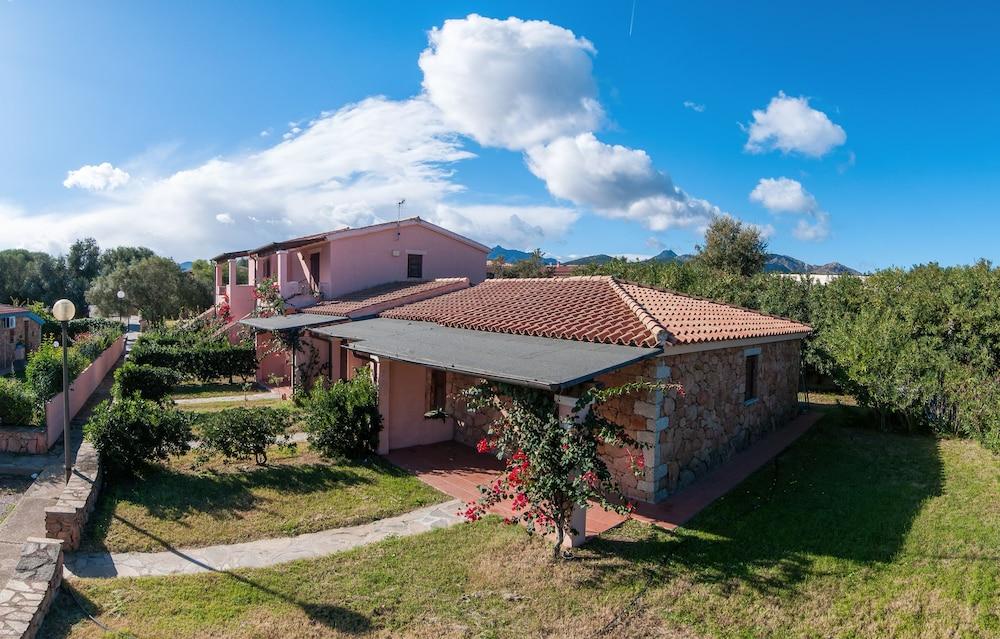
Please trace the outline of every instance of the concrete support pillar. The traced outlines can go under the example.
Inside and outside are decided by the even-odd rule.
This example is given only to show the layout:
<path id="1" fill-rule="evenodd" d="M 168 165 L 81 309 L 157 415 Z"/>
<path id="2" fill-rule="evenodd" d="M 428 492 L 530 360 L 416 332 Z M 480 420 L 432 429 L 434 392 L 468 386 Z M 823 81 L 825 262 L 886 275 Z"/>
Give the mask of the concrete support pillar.
<path id="1" fill-rule="evenodd" d="M 571 517 L 570 526 L 575 533 L 567 533 L 563 541 L 563 546 L 567 548 L 575 548 L 586 542 L 586 529 L 587 507 L 575 507 Z M 589 406 L 574 415 L 573 410 L 577 404 L 578 398 L 570 396 L 556 394 L 555 399 L 559 417 L 567 427 L 572 428 L 573 422 L 565 421 L 572 419 L 577 421 L 584 418 L 589 410 Z"/>
<path id="2" fill-rule="evenodd" d="M 277 264 L 276 269 L 276 280 L 279 285 L 279 290 L 282 296 L 287 296 L 287 292 L 289 272 L 288 255 L 287 250 L 280 250 L 276 252 L 276 260 Z"/>
<path id="3" fill-rule="evenodd" d="M 218 295 L 219 291 L 222 286 L 223 277 L 222 276 L 222 264 L 216 261 L 215 266 L 215 288 L 214 295 Z"/>
<path id="4" fill-rule="evenodd" d="M 257 263 L 257 259 L 253 257 L 248 257 L 248 285 L 256 285 L 258 280 L 257 273 L 258 264 Z"/>
<path id="5" fill-rule="evenodd" d="M 231 295 L 234 288 L 233 288 L 237 283 L 237 259 L 230 259 L 228 263 L 228 278 L 229 291 Z"/>
<path id="6" fill-rule="evenodd" d="M 378 395 L 379 411 L 382 418 L 382 428 L 379 433 L 378 454 L 383 455 L 388 454 L 390 447 L 389 433 L 391 420 L 390 403 L 390 382 L 391 360 L 372 357 L 375 362 L 375 372 Z"/>

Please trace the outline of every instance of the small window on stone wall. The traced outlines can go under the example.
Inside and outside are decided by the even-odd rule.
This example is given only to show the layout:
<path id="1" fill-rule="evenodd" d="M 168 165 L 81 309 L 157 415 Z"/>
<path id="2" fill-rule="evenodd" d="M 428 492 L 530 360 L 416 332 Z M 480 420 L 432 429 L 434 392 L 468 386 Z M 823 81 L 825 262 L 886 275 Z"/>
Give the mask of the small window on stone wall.
<path id="1" fill-rule="evenodd" d="M 759 352 L 757 353 L 748 353 L 745 357 L 745 385 L 744 402 L 751 402 L 757 399 L 758 387 L 759 365 Z"/>

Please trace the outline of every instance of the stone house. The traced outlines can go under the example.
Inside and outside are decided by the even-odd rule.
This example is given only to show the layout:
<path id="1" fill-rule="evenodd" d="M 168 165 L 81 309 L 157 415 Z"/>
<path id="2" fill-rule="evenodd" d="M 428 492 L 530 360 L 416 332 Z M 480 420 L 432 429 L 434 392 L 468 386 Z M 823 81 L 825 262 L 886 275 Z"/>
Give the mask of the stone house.
<path id="1" fill-rule="evenodd" d="M 654 503 L 688 484 L 791 418 L 797 412 L 801 342 L 812 328 L 790 320 L 607 277 L 568 277 L 540 279 L 498 279 L 381 311 L 379 317 L 309 329 L 311 334 L 344 355 L 332 358 L 327 373 L 331 379 L 349 377 L 358 366 L 369 365 L 379 387 L 383 424 L 379 452 L 452 440 L 472 445 L 482 437 L 486 416 L 468 413 L 457 393 L 484 378 L 550 390 L 560 406 L 571 406 L 585 384 L 617 385 L 639 379 L 678 383 L 684 391 L 657 391 L 620 399 L 605 405 L 606 415 L 626 427 L 636 440 L 646 443 L 643 476 L 634 477 L 625 450 L 606 450 L 607 459 L 625 493 L 637 500 Z"/>
<path id="2" fill-rule="evenodd" d="M 0 303 L 0 373 L 4 373 L 24 364 L 28 354 L 38 348 L 41 342 L 41 328 L 44 320 L 28 309 Z"/>

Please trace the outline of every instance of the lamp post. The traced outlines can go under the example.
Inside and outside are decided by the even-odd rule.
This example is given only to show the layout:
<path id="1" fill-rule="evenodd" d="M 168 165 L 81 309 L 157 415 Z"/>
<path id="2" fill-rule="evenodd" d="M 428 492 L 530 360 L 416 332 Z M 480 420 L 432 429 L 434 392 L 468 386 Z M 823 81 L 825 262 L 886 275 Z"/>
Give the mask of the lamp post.
<path id="1" fill-rule="evenodd" d="M 60 299 L 53 304 L 52 313 L 55 319 L 61 323 L 62 337 L 63 383 L 63 424 L 65 479 L 68 484 L 72 471 L 70 435 L 70 420 L 69 413 L 70 409 L 67 352 L 68 345 L 67 332 L 67 324 L 75 315 L 75 306 L 70 300 Z"/>
<path id="2" fill-rule="evenodd" d="M 125 292 L 122 290 L 118 290 L 116 296 L 120 303 L 125 300 Z M 122 312 L 122 307 L 120 304 L 119 308 L 120 312 L 120 320 L 122 320 L 123 313 Z M 130 325 L 126 324 L 126 332 L 128 329 Z"/>

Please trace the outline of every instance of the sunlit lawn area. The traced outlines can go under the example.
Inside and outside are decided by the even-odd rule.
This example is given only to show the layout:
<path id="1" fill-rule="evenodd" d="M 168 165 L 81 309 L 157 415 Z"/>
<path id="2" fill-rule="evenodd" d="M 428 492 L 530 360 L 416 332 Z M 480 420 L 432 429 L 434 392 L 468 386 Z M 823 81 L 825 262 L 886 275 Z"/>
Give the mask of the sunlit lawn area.
<path id="1" fill-rule="evenodd" d="M 226 409 L 240 407 L 253 408 L 291 406 L 292 402 L 290 400 L 274 399 L 256 399 L 246 400 L 241 398 L 237 400 L 215 401 L 209 401 L 193 403 L 177 403 L 177 408 L 183 411 L 194 412 L 214 412 Z"/>
<path id="2" fill-rule="evenodd" d="M 182 399 L 204 397 L 234 396 L 267 392 L 267 388 L 250 381 L 248 386 L 238 381 L 231 383 L 227 380 L 218 380 L 213 382 L 204 383 L 196 382 L 185 382 L 175 387 L 170 394 L 171 398 Z"/>
<path id="3" fill-rule="evenodd" d="M 321 559 L 235 573 L 141 579 L 75 580 L 69 582 L 87 609 L 110 627 L 144 637 L 333 637 L 368 633 L 381 637 L 876 637 L 1000 637 L 1000 461 L 974 442 L 889 434 L 850 427 L 850 409 L 830 408 L 828 416 L 785 454 L 700 515 L 686 529 L 671 533 L 632 522 L 610 532 L 578 551 L 576 560 L 553 565 L 546 544 L 494 519 L 386 542 Z M 43 631 L 46 637 L 101 637 L 103 631 L 85 618 L 71 598 L 60 596 Z M 149 508 L 167 496 L 142 496 Z"/>
<path id="4" fill-rule="evenodd" d="M 294 452 L 272 449 L 266 467 L 255 466 L 253 462 L 225 464 L 219 457 L 200 464 L 195 451 L 151 471 L 141 480 L 105 484 L 82 543 L 85 550 L 136 551 L 160 551 L 169 548 L 194 547 L 292 535 L 357 524 L 407 512 L 422 506 L 446 500 L 446 496 L 378 457 L 352 463 L 331 463 L 323 460 L 301 443 Z"/>

